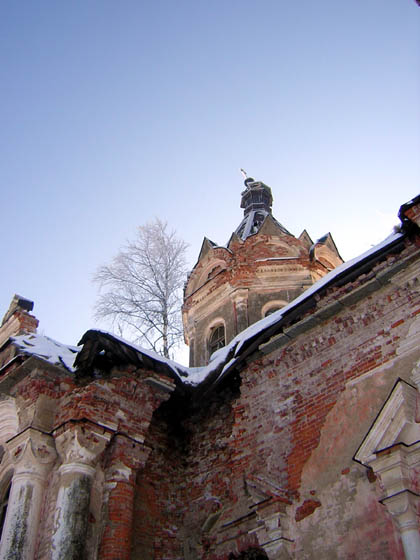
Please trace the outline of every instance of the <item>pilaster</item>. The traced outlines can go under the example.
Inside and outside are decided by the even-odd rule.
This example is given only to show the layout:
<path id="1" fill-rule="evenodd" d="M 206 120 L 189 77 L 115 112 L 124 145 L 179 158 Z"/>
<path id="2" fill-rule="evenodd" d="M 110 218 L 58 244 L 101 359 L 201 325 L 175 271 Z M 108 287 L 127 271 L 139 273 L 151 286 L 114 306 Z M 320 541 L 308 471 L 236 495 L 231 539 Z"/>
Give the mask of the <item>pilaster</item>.
<path id="1" fill-rule="evenodd" d="M 406 560 L 415 560 L 420 558 L 420 545 L 419 522 L 418 514 L 420 501 L 416 490 L 417 486 L 417 473 L 420 467 L 420 441 L 410 445 L 396 444 L 392 447 L 379 452 L 374 460 L 370 461 L 370 465 L 374 472 L 380 476 L 385 496 L 381 501 L 393 518 L 401 537 Z"/>
<path id="2" fill-rule="evenodd" d="M 420 557 L 420 540 L 418 515 L 420 500 L 420 496 L 408 490 L 404 490 L 381 501 L 392 516 L 400 532 L 406 560 L 418 560 Z"/>
<path id="3" fill-rule="evenodd" d="M 57 500 L 53 535 L 52 540 L 52 560 L 78 560 L 84 557 L 84 553 L 88 521 L 90 497 L 93 477 L 95 472 L 95 467 L 99 459 L 110 439 L 111 434 L 102 428 L 91 423 L 68 424 L 57 433 L 55 438 L 57 450 L 63 463 L 59 469 L 60 477 L 60 485 Z"/>
<path id="4" fill-rule="evenodd" d="M 120 560 L 130 560 L 131 549 L 132 531 L 136 477 L 138 470 L 145 465 L 150 449 L 142 443 L 122 435 L 118 435 L 113 438 L 108 454 L 105 477 L 108 496 L 106 523 L 101 544 L 99 558 L 105 560 L 116 558 Z"/>
<path id="5" fill-rule="evenodd" d="M 40 513 L 47 477 L 50 470 L 56 458 L 56 452 L 54 446 L 54 441 L 52 437 L 37 430 L 30 428 L 8 441 L 6 445 L 9 456 L 14 467 L 14 471 L 8 507 L 0 547 L 0 560 L 30 560 L 34 559 L 36 541 L 38 530 Z"/>
<path id="6" fill-rule="evenodd" d="M 245 288 L 236 290 L 232 295 L 233 302 L 235 307 L 235 326 L 236 330 L 235 335 L 247 328 L 249 324 L 248 311 L 248 300 L 249 290 Z"/>

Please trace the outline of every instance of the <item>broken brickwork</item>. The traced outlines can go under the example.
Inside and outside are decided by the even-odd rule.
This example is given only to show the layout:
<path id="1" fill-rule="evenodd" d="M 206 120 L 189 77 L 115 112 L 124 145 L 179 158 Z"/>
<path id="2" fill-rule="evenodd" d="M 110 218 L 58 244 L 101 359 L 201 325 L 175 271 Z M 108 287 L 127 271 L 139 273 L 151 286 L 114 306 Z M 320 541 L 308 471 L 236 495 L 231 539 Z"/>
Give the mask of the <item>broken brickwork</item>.
<path id="1" fill-rule="evenodd" d="M 0 348 L 0 501 L 12 484 L 0 545 L 0 559 L 45 560 L 151 560 L 318 559 L 413 560 L 420 551 L 419 523 L 420 453 L 420 328 L 419 233 L 414 212 L 418 199 L 402 207 L 402 230 L 348 266 L 340 267 L 288 306 L 233 339 L 216 359 L 200 371 L 183 367 L 102 331 L 87 331 L 78 347 L 67 347 L 33 332 L 21 334 L 19 317 L 32 311 L 27 299 L 12 307 L 0 330 L 3 342 Z"/>
<path id="2" fill-rule="evenodd" d="M 230 381 L 208 400 L 198 403 L 185 420 L 180 420 L 184 432 L 182 444 L 176 445 L 175 459 L 170 470 L 166 469 L 170 444 L 159 440 L 168 433 L 160 418 L 155 418 L 153 447 L 158 450 L 160 441 L 162 452 L 153 452 L 139 478 L 140 487 L 152 487 L 162 500 L 156 511 L 165 512 L 170 534 L 155 550 L 150 538 L 148 558 L 166 558 L 169 548 L 161 551 L 162 543 L 179 550 L 183 545 L 185 558 L 227 559 L 230 552 L 264 544 L 279 549 L 269 558 L 352 558 L 360 545 L 360 536 L 370 541 L 369 550 L 364 551 L 364 558 L 403 558 L 401 543 L 393 528 L 391 516 L 379 502 L 381 495 L 380 486 L 370 482 L 367 469 L 352 460 L 357 447 L 399 377 L 409 380 L 414 363 L 412 358 L 398 356 L 399 349 L 413 320 L 420 316 L 420 294 L 418 290 L 390 282 L 373 294 L 353 303 L 348 295 L 356 290 L 369 290 L 369 284 L 388 268 L 395 257 L 389 257 L 367 277 L 333 291 L 320 303 L 318 324 L 255 360 L 241 370 L 239 379 Z M 322 319 L 329 305 L 339 305 L 341 310 L 326 321 Z M 153 524 L 159 524 L 163 521 L 156 512 Z M 316 321 L 317 311 L 310 316 Z M 144 503 L 140 493 L 137 501 Z"/>

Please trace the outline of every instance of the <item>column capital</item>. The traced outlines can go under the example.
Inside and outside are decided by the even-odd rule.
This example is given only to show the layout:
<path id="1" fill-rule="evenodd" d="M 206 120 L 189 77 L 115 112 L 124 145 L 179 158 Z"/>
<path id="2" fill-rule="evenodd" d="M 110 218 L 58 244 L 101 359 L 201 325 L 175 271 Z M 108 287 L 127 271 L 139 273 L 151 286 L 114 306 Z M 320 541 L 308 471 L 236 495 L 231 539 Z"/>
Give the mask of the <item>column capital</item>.
<path id="1" fill-rule="evenodd" d="M 142 443 L 133 440 L 121 434 L 117 434 L 113 439 L 107 454 L 106 477 L 108 482 L 112 482 L 120 481 L 134 483 L 137 471 L 144 466 L 146 462 L 151 449 Z"/>
<path id="2" fill-rule="evenodd" d="M 6 443 L 6 447 L 11 460 L 15 467 L 15 477 L 19 475 L 44 476 L 50 469 L 57 456 L 54 443 L 54 439 L 49 435 L 32 428 L 27 429 L 11 439 Z"/>
<path id="3" fill-rule="evenodd" d="M 387 449 L 377 452 L 376 457 L 367 463 L 380 478 L 384 492 L 386 498 L 396 495 L 403 491 L 411 491 L 416 492 L 416 488 L 413 484 L 414 479 L 412 475 L 414 469 L 420 467 L 420 443 L 416 442 L 410 445 L 405 445 L 398 443 Z"/>
<path id="4" fill-rule="evenodd" d="M 420 496 L 408 490 L 404 490 L 394 495 L 386 498 L 381 501 L 395 520 L 401 533 L 406 532 L 404 531 L 418 530 L 417 512 L 420 501 Z"/>
<path id="5" fill-rule="evenodd" d="M 69 423 L 56 432 L 55 437 L 56 448 L 63 464 L 60 468 L 61 471 L 78 470 L 86 471 L 86 474 L 93 474 L 92 471 L 109 441 L 112 434 L 101 427 L 90 423 Z"/>
<path id="6" fill-rule="evenodd" d="M 10 461 L 14 467 L 10 496 L 5 519 L 0 547 L 0 559 L 23 558 L 30 560 L 34 558 L 40 511 L 43 498 L 44 489 L 48 474 L 57 456 L 53 438 L 49 435 L 32 428 L 28 428 L 12 438 L 5 444 Z"/>

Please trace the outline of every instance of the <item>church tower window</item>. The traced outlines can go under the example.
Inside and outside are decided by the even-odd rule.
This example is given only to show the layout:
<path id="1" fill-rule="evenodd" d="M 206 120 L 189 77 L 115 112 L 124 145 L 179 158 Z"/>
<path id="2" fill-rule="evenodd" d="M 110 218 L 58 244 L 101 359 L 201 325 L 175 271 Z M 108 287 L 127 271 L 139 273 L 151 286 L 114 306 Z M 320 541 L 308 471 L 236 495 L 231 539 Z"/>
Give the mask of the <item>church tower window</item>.
<path id="1" fill-rule="evenodd" d="M 272 314 L 280 309 L 280 307 L 276 306 L 275 306 L 268 309 L 267 310 L 264 315 L 264 317 L 266 317 Z"/>
<path id="2" fill-rule="evenodd" d="M 213 328 L 210 334 L 208 345 L 209 353 L 210 358 L 214 352 L 225 345 L 225 330 L 223 325 L 218 325 Z"/>

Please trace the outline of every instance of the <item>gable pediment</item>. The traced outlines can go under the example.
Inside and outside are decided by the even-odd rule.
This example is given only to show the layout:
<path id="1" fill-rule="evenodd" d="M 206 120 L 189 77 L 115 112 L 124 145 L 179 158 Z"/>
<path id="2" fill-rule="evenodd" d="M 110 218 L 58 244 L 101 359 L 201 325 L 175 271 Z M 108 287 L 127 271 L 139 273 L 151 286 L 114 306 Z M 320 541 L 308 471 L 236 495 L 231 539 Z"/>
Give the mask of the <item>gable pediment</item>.
<path id="1" fill-rule="evenodd" d="M 259 234 L 275 236 L 282 236 L 287 235 L 285 228 L 282 228 L 281 224 L 276 221 L 270 213 L 265 218 L 257 233 Z"/>
<path id="2" fill-rule="evenodd" d="M 336 246 L 334 241 L 330 233 L 328 233 L 322 237 L 315 242 L 310 249 L 310 255 L 311 259 L 319 260 L 321 262 L 329 268 L 332 269 L 338 266 L 344 262 L 339 253 Z"/>
<path id="3" fill-rule="evenodd" d="M 392 446 L 397 443 L 402 443 L 409 446 L 420 439 L 420 425 L 416 420 L 416 409 L 419 393 L 415 387 L 400 379 L 399 379 L 364 439 L 353 459 L 367 466 L 376 457 L 377 453 Z"/>
<path id="4" fill-rule="evenodd" d="M 197 263 L 198 262 L 199 262 L 207 255 L 209 251 L 215 247 L 216 247 L 216 244 L 212 241 L 206 237 L 203 240 Z"/>
<path id="5" fill-rule="evenodd" d="M 306 229 L 304 229 L 298 238 L 303 243 L 305 247 L 309 250 L 313 244 L 313 242 Z"/>

